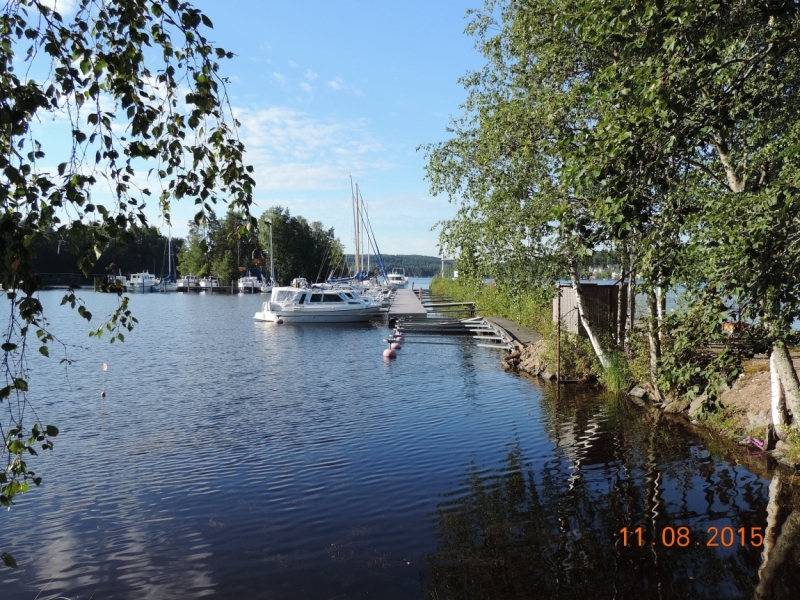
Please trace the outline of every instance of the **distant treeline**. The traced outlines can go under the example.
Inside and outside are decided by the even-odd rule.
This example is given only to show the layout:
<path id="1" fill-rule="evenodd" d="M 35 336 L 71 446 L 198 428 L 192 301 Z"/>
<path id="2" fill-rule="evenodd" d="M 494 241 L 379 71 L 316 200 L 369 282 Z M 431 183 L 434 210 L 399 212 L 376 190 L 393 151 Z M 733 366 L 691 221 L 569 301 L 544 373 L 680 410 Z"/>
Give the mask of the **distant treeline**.
<path id="1" fill-rule="evenodd" d="M 421 255 L 395 255 L 381 254 L 388 273 L 394 268 L 404 268 L 406 276 L 419 277 L 433 277 L 441 272 L 441 258 Z M 377 261 L 375 255 L 369 255 L 369 267 L 371 271 L 377 271 Z M 348 267 L 352 270 L 355 264 L 354 255 L 348 254 L 346 257 Z M 452 261 L 446 261 L 446 267 L 450 265 Z M 366 271 L 366 262 L 364 268 Z"/>
<path id="2" fill-rule="evenodd" d="M 216 275 L 225 283 L 237 280 L 249 267 L 260 267 L 269 274 L 270 224 L 273 229 L 273 244 L 275 275 L 279 283 L 288 284 L 294 277 L 304 277 L 313 282 L 332 274 L 341 275 L 347 271 L 341 245 L 332 228 L 326 230 L 320 221 L 310 222 L 299 216 L 291 216 L 288 209 L 277 206 L 264 212 L 259 218 L 257 230 L 239 234 L 245 222 L 241 215 L 229 210 L 221 219 L 211 210 L 203 224 L 191 222 L 188 239 L 172 238 L 172 274 Z M 79 240 L 60 240 L 53 236 L 45 242 L 36 242 L 35 270 L 42 274 L 80 274 L 79 261 L 87 257 L 93 260 L 90 276 L 121 273 L 125 275 L 146 271 L 158 276 L 168 275 L 168 239 L 154 226 L 133 231 L 132 239 L 112 241 L 107 250 L 95 259 L 93 248 Z"/>
<path id="3" fill-rule="evenodd" d="M 167 237 L 163 236 L 154 226 L 140 229 L 133 234 L 133 239 L 126 243 L 116 240 L 112 240 L 107 250 L 98 257 L 91 274 L 101 275 L 113 272 L 127 274 L 145 271 L 158 275 L 167 272 Z M 53 235 L 49 240 L 34 242 L 35 252 L 34 267 L 38 273 L 80 273 L 78 266 L 78 259 L 85 256 L 93 256 L 93 249 L 80 240 L 76 241 L 61 240 Z M 173 254 L 178 255 L 184 244 L 184 240 L 175 237 L 172 241 Z"/>

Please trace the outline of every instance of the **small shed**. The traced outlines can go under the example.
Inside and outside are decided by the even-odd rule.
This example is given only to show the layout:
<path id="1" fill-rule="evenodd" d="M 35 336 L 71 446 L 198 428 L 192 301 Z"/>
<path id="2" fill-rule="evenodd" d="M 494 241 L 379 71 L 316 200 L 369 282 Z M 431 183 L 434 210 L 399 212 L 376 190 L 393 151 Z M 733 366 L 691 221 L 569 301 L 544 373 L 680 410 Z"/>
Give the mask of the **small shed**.
<path id="1" fill-rule="evenodd" d="M 611 335 L 616 335 L 618 308 L 618 303 L 622 302 L 623 314 L 626 314 L 627 300 L 627 285 L 613 282 L 606 283 L 594 282 L 581 282 L 584 300 L 584 308 L 588 318 L 594 326 L 597 333 L 607 333 Z M 561 282 L 559 285 L 562 326 L 566 331 L 586 336 L 586 332 L 580 324 L 577 305 L 576 295 L 571 282 Z M 560 299 L 556 296 L 553 300 L 553 322 L 557 322 L 559 316 L 558 307 Z"/>

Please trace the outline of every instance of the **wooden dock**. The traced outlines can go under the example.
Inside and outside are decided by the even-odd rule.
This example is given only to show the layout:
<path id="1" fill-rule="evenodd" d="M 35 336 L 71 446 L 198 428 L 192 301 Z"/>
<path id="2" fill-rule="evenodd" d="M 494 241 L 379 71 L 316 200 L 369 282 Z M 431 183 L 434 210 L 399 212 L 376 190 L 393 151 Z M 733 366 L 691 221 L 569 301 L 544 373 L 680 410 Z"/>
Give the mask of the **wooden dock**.
<path id="1" fill-rule="evenodd" d="M 512 321 L 498 317 L 484 317 L 485 320 L 504 332 L 512 341 L 516 341 L 526 346 L 531 345 L 541 340 L 542 336 L 536 331 L 526 327 L 522 327 Z"/>
<path id="2" fill-rule="evenodd" d="M 392 304 L 389 310 L 389 318 L 407 317 L 418 318 L 423 318 L 427 317 L 427 311 L 423 306 L 416 294 L 411 289 L 400 289 L 395 292 L 392 300 Z"/>

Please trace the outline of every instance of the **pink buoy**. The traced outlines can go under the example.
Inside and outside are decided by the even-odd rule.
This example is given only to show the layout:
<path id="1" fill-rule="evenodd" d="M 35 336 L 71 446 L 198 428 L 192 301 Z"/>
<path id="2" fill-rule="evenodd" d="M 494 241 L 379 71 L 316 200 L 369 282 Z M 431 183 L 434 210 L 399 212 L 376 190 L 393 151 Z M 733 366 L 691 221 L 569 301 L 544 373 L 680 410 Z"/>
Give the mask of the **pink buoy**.
<path id="1" fill-rule="evenodd" d="M 398 350 L 402 348 L 401 344 L 400 344 L 396 342 L 391 344 L 391 350 Z"/>
<path id="2" fill-rule="evenodd" d="M 386 358 L 392 359 L 397 357 L 397 354 L 395 350 L 391 349 L 387 349 L 383 351 L 383 357 Z"/>
<path id="3" fill-rule="evenodd" d="M 280 318 L 279 318 L 275 320 L 275 324 L 278 325 L 283 324 L 283 320 Z"/>

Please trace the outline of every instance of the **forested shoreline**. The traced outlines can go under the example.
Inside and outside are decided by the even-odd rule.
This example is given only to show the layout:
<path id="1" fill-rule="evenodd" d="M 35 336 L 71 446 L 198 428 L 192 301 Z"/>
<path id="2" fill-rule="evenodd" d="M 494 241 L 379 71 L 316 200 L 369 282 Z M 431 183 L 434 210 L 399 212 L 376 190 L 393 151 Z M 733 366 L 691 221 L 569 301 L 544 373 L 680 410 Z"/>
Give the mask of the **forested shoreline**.
<path id="1" fill-rule="evenodd" d="M 219 218 L 212 209 L 201 223 L 189 222 L 189 235 L 185 238 L 171 238 L 154 226 L 143 227 L 135 230 L 127 241 L 113 240 L 97 259 L 87 279 L 102 275 L 148 271 L 160 277 L 168 274 L 170 239 L 173 271 L 181 275 L 190 273 L 202 277 L 208 275 L 218 276 L 225 284 L 237 280 L 247 268 L 256 267 L 269 272 L 270 225 L 273 232 L 273 249 L 276 280 L 287 285 L 294 277 L 303 277 L 312 282 L 323 281 L 330 276 L 341 276 L 354 272 L 353 254 L 344 255 L 342 242 L 336 237 L 333 228 L 326 229 L 320 221 L 309 222 L 304 217 L 291 215 L 288 208 L 276 206 L 262 213 L 258 220 L 258 227 L 249 235 L 238 234 L 245 221 L 241 215 L 231 211 Z M 34 241 L 36 272 L 43 274 L 78 274 L 77 259 L 90 251 L 85 240 L 59 240 L 53 235 L 50 240 Z M 382 255 L 387 271 L 404 267 L 407 276 L 431 277 L 441 272 L 441 258 L 420 255 Z M 375 255 L 370 256 L 371 271 L 376 272 L 378 264 Z M 453 265 L 449 261 L 445 267 L 451 274 Z"/>

